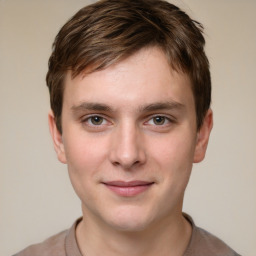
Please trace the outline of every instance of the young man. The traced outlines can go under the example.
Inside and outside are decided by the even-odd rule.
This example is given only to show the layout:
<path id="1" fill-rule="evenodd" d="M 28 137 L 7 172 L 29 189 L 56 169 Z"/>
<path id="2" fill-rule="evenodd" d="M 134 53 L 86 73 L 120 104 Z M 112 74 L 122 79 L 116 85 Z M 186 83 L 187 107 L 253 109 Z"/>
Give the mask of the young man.
<path id="1" fill-rule="evenodd" d="M 101 255 L 114 256 L 118 255 L 149 256 L 173 256 L 184 255 L 189 256 L 238 255 L 222 241 L 204 230 L 195 226 L 191 217 L 182 212 L 184 192 L 188 182 L 193 164 L 203 160 L 212 127 L 212 112 L 210 108 L 211 94 L 211 84 L 208 60 L 204 51 L 204 39 L 202 33 L 202 26 L 176 7 L 164 1 L 150 0 L 103 0 L 82 9 L 63 26 L 55 40 L 52 54 L 49 61 L 49 69 L 47 77 L 52 110 L 49 114 L 49 125 L 58 159 L 67 165 L 72 184 L 82 204 L 83 217 L 75 222 L 71 228 L 56 235 L 37 245 L 33 245 L 16 255 L 39 256 L 96 256 Z"/>

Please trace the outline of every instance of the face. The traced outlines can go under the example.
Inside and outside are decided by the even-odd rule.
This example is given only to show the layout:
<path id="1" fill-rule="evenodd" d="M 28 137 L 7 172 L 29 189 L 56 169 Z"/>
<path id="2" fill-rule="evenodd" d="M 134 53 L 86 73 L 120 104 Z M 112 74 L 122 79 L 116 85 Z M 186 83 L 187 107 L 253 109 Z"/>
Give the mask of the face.
<path id="1" fill-rule="evenodd" d="M 57 154 L 60 161 L 67 164 L 70 178 L 74 188 L 82 203 L 83 214 L 89 220 L 95 224 L 120 230 L 142 230 L 161 222 L 176 218 L 181 212 L 184 191 L 188 182 L 193 162 L 200 162 L 204 156 L 211 128 L 212 120 L 211 110 L 208 112 L 201 130 L 197 132 L 196 125 L 195 105 L 189 78 L 185 74 L 177 72 L 171 69 L 163 52 L 157 48 L 150 48 L 141 50 L 123 61 L 109 67 L 104 70 L 85 75 L 80 75 L 72 80 L 68 73 L 65 85 L 62 116 L 62 135 L 58 131 L 55 124 L 53 115 L 49 113 L 49 124 Z"/>

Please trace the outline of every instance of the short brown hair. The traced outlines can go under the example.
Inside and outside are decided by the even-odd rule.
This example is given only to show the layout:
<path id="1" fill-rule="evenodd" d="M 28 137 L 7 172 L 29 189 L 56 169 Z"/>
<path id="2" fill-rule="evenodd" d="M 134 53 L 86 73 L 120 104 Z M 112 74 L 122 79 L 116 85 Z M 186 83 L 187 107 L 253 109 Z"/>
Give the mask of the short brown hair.
<path id="1" fill-rule="evenodd" d="M 102 0 L 83 8 L 74 15 L 61 29 L 57 35 L 53 44 L 53 51 L 49 60 L 49 68 L 46 79 L 50 94 L 50 101 L 58 130 L 61 132 L 61 118 L 65 76 L 68 70 L 71 70 L 73 78 L 90 67 L 90 72 L 103 69 L 131 55 L 144 47 L 154 46 L 158 46 L 166 55 L 171 67 L 178 71 L 181 71 L 189 75 L 191 81 L 195 102 L 195 106 L 197 118 L 197 128 L 200 128 L 206 113 L 210 106 L 211 98 L 211 83 L 209 67 L 209 63 L 204 51 L 205 40 L 202 34 L 203 28 L 201 24 L 193 20 L 185 13 L 177 7 L 165 1 L 159 0 Z"/>

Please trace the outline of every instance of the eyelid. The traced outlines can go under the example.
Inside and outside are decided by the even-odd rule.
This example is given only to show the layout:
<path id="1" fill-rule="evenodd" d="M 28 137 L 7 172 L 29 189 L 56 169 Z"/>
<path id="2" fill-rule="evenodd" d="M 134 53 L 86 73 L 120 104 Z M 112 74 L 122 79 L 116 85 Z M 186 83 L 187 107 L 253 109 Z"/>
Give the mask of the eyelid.
<path id="1" fill-rule="evenodd" d="M 108 118 L 104 115 L 100 114 L 96 114 L 97 113 L 93 114 L 90 114 L 86 115 L 81 118 L 81 123 L 85 124 L 85 122 L 88 127 L 99 128 L 103 126 L 107 126 L 109 122 L 110 123 L 111 123 Z M 102 118 L 104 123 L 102 124 L 97 125 L 91 124 L 88 123 L 88 120 L 91 120 L 89 119 L 94 117 L 98 117 Z"/>
<path id="2" fill-rule="evenodd" d="M 155 129 L 162 129 L 166 128 L 165 129 L 171 126 L 176 123 L 177 123 L 177 121 L 175 117 L 165 114 L 154 114 L 152 115 L 151 115 L 147 117 L 146 122 L 144 122 L 144 125 L 149 126 Z M 161 117 L 165 118 L 165 120 L 164 124 L 158 124 L 158 125 L 154 123 L 153 122 L 153 118 L 155 118 L 156 117 Z M 150 123 L 151 122 L 153 123 Z"/>
<path id="3" fill-rule="evenodd" d="M 98 129 L 104 129 L 108 127 L 109 126 L 113 125 L 113 122 L 110 117 L 106 116 L 105 114 L 91 113 L 92 114 L 87 114 L 81 117 L 80 119 L 83 126 L 93 129 L 93 130 Z M 167 128 L 173 124 L 177 123 L 177 119 L 175 117 L 168 114 L 161 114 L 155 113 L 157 114 L 150 114 L 143 118 L 145 120 L 142 124 L 148 126 L 155 127 L 159 129 Z M 104 123 L 97 125 L 90 123 L 88 123 L 88 120 L 91 120 L 89 119 L 96 116 L 102 118 Z M 165 118 L 165 122 L 166 123 L 157 125 L 158 124 L 150 124 L 150 120 L 151 121 L 156 117 L 161 117 Z"/>
<path id="4" fill-rule="evenodd" d="M 103 114 L 93 113 L 90 114 L 86 114 L 84 115 L 79 119 L 84 120 L 86 120 L 92 117 L 96 117 L 94 116 L 100 117 L 106 119 L 108 118 Z"/>
<path id="5" fill-rule="evenodd" d="M 170 121 L 173 122 L 175 121 L 175 117 L 171 116 L 167 114 L 153 114 L 151 115 L 150 115 L 146 118 L 148 121 L 156 117 L 161 117 L 165 118 Z"/>

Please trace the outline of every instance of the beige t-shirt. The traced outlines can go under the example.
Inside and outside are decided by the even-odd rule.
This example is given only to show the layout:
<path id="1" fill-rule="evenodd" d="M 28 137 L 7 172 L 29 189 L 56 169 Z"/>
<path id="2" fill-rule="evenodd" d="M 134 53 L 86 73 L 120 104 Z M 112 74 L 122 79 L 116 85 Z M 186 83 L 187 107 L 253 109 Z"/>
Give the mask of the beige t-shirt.
<path id="1" fill-rule="evenodd" d="M 49 238 L 43 242 L 38 244 L 32 245 L 28 247 L 14 256 L 82 256 L 77 243 L 75 234 L 75 230 L 77 225 L 81 219 L 81 218 L 74 223 L 70 229 L 61 232 Z M 234 251 L 224 243 L 224 242 L 203 229 L 196 227 L 191 217 L 185 214 L 184 215 L 192 225 L 192 235 L 184 256 L 241 256 Z"/>

